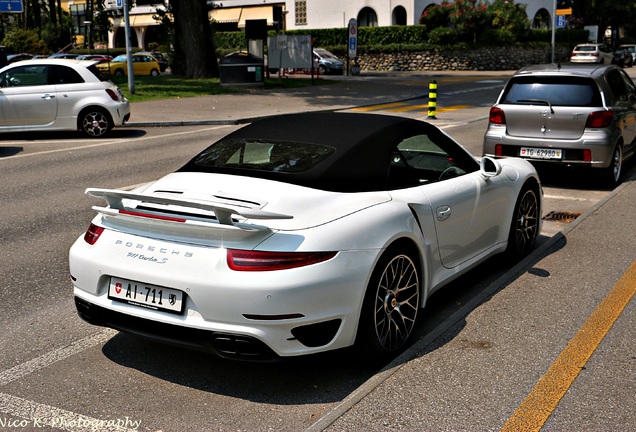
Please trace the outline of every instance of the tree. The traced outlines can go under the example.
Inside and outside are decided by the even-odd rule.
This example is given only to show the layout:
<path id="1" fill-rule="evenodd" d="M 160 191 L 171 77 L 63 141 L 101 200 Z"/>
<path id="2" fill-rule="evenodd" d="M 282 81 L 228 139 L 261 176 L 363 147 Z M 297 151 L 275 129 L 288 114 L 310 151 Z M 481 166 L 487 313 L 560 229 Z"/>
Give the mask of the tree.
<path id="1" fill-rule="evenodd" d="M 191 78 L 198 78 L 219 77 L 219 72 L 208 14 L 209 8 L 207 0 L 180 0 L 169 3 L 173 15 L 174 33 L 174 58 L 172 68 L 175 74 Z"/>
<path id="2" fill-rule="evenodd" d="M 489 5 L 489 10 L 492 19 L 491 28 L 508 30 L 515 34 L 520 34 L 526 31 L 529 27 L 530 22 L 527 17 L 525 4 L 519 4 L 515 3 L 511 0 L 495 0 Z"/>
<path id="3" fill-rule="evenodd" d="M 7 31 L 3 40 L 1 41 L 2 45 L 8 46 L 16 52 L 20 52 L 42 54 L 47 52 L 48 50 L 44 42 L 40 38 L 36 30 L 23 29 L 16 26 L 13 26 L 11 30 Z"/>

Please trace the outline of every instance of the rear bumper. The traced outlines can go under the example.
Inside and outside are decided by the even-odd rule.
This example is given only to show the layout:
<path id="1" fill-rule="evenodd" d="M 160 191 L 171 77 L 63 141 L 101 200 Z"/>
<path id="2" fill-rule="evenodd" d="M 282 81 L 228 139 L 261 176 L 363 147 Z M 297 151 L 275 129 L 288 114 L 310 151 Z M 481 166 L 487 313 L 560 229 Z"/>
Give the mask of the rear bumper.
<path id="1" fill-rule="evenodd" d="M 110 310 L 94 304 L 76 296 L 75 303 L 78 315 L 85 321 L 91 324 L 106 327 L 133 334 L 178 347 L 211 353 L 220 357 L 238 360 L 259 361 L 271 361 L 279 358 L 274 352 L 258 339 L 248 336 L 235 335 L 156 322 Z"/>
<path id="2" fill-rule="evenodd" d="M 586 133 L 578 140 L 548 140 L 544 139 L 511 137 L 505 133 L 505 128 L 491 128 L 485 133 L 483 148 L 483 155 L 493 157 L 520 157 L 533 162 L 583 166 L 595 168 L 608 168 L 612 159 L 615 139 L 607 133 L 602 132 Z M 528 148 L 561 149 L 564 156 L 560 159 L 542 159 L 526 158 L 521 155 L 520 151 L 522 147 Z M 496 151 L 499 145 L 500 152 Z"/>
<path id="3" fill-rule="evenodd" d="M 115 127 L 125 125 L 129 120 L 131 115 L 130 106 L 128 100 L 124 103 L 119 104 L 111 110 L 111 115 L 113 119 L 113 124 Z"/>

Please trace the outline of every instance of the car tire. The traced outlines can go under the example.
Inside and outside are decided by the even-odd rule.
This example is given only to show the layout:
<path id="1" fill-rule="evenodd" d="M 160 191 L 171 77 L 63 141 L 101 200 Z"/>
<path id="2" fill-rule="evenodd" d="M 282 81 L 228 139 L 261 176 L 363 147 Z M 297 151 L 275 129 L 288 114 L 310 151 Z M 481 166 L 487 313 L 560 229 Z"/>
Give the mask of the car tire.
<path id="1" fill-rule="evenodd" d="M 414 331 L 420 307 L 421 285 L 419 260 L 415 258 L 416 254 L 412 248 L 404 248 L 397 245 L 388 249 L 382 256 L 374 269 L 368 285 L 362 307 L 356 344 L 365 357 L 382 361 L 401 352 L 405 349 Z"/>
<path id="2" fill-rule="evenodd" d="M 118 77 L 121 77 L 125 75 L 124 71 L 122 69 L 119 69 L 115 70 L 115 71 L 114 75 Z"/>
<path id="3" fill-rule="evenodd" d="M 322 65 L 318 67 L 318 71 L 320 75 L 326 75 L 327 73 L 327 69 L 323 66 Z"/>
<path id="4" fill-rule="evenodd" d="M 154 77 L 155 76 L 159 76 L 160 72 L 156 69 L 152 69 L 150 73 L 150 75 Z"/>
<path id="5" fill-rule="evenodd" d="M 612 189 L 617 186 L 620 182 L 620 178 L 622 173 L 623 155 L 623 151 L 622 147 L 619 143 L 615 148 L 612 154 L 612 158 L 608 167 L 604 169 L 603 174 L 603 179 L 605 184 Z"/>
<path id="6" fill-rule="evenodd" d="M 507 257 L 512 261 L 517 261 L 526 256 L 530 253 L 538 236 L 540 212 L 540 208 L 537 189 L 526 185 L 521 191 L 516 202 L 510 227 L 506 252 Z"/>
<path id="7" fill-rule="evenodd" d="M 104 136 L 112 129 L 113 125 L 109 115 L 104 109 L 96 107 L 92 107 L 82 111 L 79 117 L 79 126 L 84 135 L 93 138 L 99 138 Z"/>

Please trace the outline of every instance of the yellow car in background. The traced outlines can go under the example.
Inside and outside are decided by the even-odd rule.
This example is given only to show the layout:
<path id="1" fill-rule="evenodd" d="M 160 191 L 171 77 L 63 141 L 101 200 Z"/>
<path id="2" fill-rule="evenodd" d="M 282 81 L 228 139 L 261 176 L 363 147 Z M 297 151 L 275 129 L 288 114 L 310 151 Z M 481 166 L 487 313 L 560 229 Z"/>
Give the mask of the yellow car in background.
<path id="1" fill-rule="evenodd" d="M 160 74 L 160 67 L 158 62 L 153 56 L 146 54 L 132 54 L 133 74 L 136 76 L 146 75 L 157 76 Z M 97 65 L 97 68 L 104 73 L 116 76 L 123 76 L 127 75 L 127 55 L 119 55 L 108 63 L 102 63 Z"/>

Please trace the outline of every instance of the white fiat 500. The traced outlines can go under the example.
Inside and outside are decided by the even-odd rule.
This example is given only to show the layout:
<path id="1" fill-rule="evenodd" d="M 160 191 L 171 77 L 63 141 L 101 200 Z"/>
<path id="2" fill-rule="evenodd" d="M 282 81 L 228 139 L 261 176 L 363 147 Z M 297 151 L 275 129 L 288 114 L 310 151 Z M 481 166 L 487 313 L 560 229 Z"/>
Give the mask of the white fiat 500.
<path id="1" fill-rule="evenodd" d="M 206 350 L 227 358 L 259 360 L 321 352 L 357 344 L 377 356 L 392 356 L 407 347 L 421 310 L 432 293 L 487 258 L 504 252 L 516 259 L 529 253 L 540 230 L 542 189 L 534 167 L 525 160 L 513 158 L 497 161 L 486 157 L 478 161 L 442 131 L 425 122 L 393 116 L 338 113 L 313 113 L 279 116 L 252 123 L 211 145 L 174 173 L 132 190 L 90 188 L 85 192 L 103 203 L 94 207 L 98 215 L 70 250 L 70 269 L 78 315 L 88 322 L 191 348 Z"/>
<path id="2" fill-rule="evenodd" d="M 120 89 L 96 68 L 97 61 L 84 61 L 64 59 L 37 59 L 17 62 L 0 69 L 0 132 L 9 132 L 79 130 L 88 136 L 97 138 L 106 135 L 112 128 L 125 124 L 130 116 L 130 106 Z"/>

